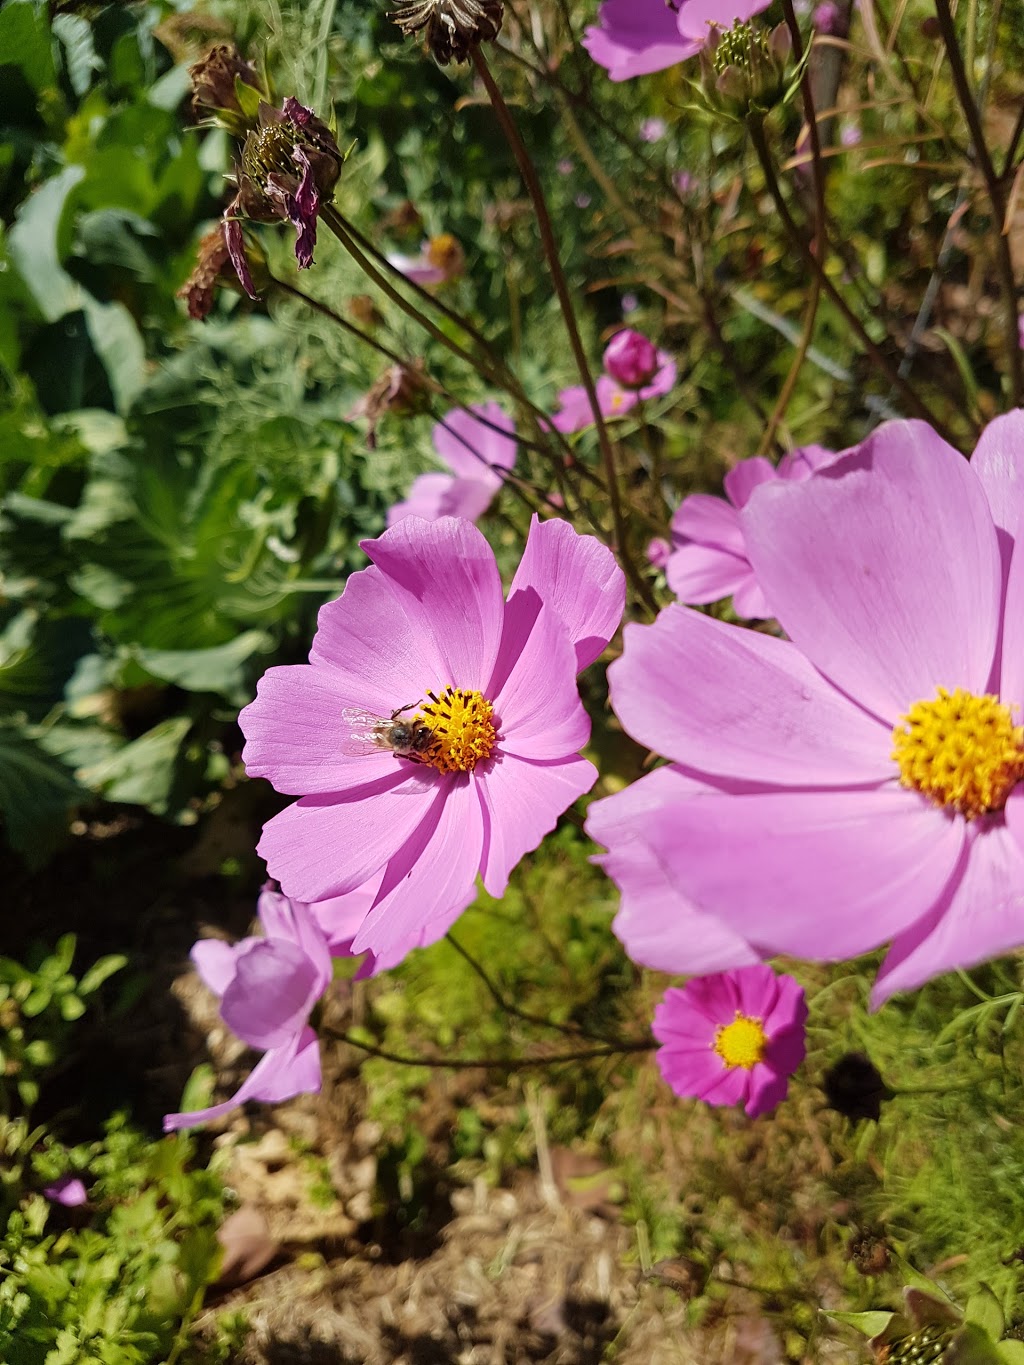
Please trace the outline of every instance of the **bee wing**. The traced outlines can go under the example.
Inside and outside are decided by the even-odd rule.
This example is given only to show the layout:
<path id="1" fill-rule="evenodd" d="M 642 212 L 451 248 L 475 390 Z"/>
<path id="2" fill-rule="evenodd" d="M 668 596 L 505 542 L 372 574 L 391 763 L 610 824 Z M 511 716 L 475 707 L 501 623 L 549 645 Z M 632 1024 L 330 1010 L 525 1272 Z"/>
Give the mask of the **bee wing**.
<path id="1" fill-rule="evenodd" d="M 389 726 L 387 719 L 362 710 L 350 708 L 342 708 L 343 732 L 339 746 L 340 752 L 348 756 L 356 757 L 389 749 L 384 737 Z"/>

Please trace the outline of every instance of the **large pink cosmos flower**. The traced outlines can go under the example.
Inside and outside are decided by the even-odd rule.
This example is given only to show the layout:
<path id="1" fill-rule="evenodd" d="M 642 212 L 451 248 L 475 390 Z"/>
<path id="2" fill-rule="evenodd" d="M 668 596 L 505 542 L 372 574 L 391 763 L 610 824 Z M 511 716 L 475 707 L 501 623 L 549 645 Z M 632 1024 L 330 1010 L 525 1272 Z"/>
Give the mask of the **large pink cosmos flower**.
<path id="1" fill-rule="evenodd" d="M 808 481 L 762 483 L 741 513 L 748 558 L 789 640 L 758 634 L 673 604 L 650 626 L 627 626 L 623 657 L 610 668 L 612 705 L 629 733 L 674 761 L 591 808 L 587 829 L 608 851 L 601 861 L 624 893 L 615 929 L 636 960 L 678 974 L 717 971 L 780 953 L 825 960 L 845 958 L 893 942 L 875 985 L 875 1003 L 953 968 L 970 966 L 1024 944 L 1024 727 L 1018 725 L 1024 693 L 1024 555 L 1017 546 L 1024 510 L 1024 411 L 991 422 L 969 464 L 924 423 L 892 422 Z"/>
<path id="2" fill-rule="evenodd" d="M 807 1010 L 802 987 L 789 975 L 777 975 L 769 966 L 760 964 L 691 980 L 681 989 L 669 988 L 654 1014 L 653 1033 L 661 1045 L 655 1057 L 664 1079 L 678 1096 L 698 1098 L 712 1105 L 744 1104 L 748 1117 L 755 1118 L 775 1108 L 787 1094 L 788 1078 L 804 1060 Z"/>
<path id="3" fill-rule="evenodd" d="M 332 979 L 331 961 L 325 937 L 305 907 L 266 887 L 259 897 L 258 915 L 265 936 L 247 938 L 234 945 L 215 939 L 199 940 L 190 953 L 201 979 L 220 999 L 221 1016 L 230 1029 L 248 1045 L 265 1053 L 233 1098 L 200 1111 L 165 1115 L 165 1132 L 205 1123 L 250 1100 L 279 1103 L 298 1094 L 319 1091 L 321 1080 L 318 1039 L 308 1023 L 309 1013 Z"/>
<path id="4" fill-rule="evenodd" d="M 667 352 L 657 350 L 658 367 L 649 383 L 638 389 L 626 388 L 608 374 L 603 374 L 596 380 L 595 387 L 599 410 L 606 420 L 626 416 L 641 400 L 648 401 L 665 395 L 674 387 L 677 375 L 677 366 Z M 559 408 L 551 418 L 554 427 L 565 434 L 573 434 L 593 424 L 593 414 L 585 388 L 581 385 L 562 389 L 558 395 Z"/>
<path id="5" fill-rule="evenodd" d="M 302 798 L 266 824 L 259 850 L 288 896 L 312 903 L 357 889 L 381 874 L 371 907 L 351 940 L 351 952 L 371 951 L 381 959 L 450 923 L 472 896 L 478 872 L 490 894 L 501 896 L 517 860 L 538 844 L 567 806 L 593 785 L 597 771 L 578 754 L 590 731 L 576 688 L 576 672 L 597 658 L 618 624 L 624 604 L 624 578 L 609 550 L 560 521 L 534 522 L 506 603 L 493 552 L 481 534 L 466 520 L 406 518 L 364 546 L 374 565 L 350 576 L 342 597 L 322 607 L 308 665 L 273 667 L 260 680 L 257 699 L 239 717 L 247 741 L 243 756 L 250 775 L 267 777 L 278 790 Z"/>
<path id="6" fill-rule="evenodd" d="M 667 5 L 664 0 L 604 0 L 599 11 L 599 24 L 586 29 L 583 43 L 594 60 L 606 68 L 612 81 L 621 81 L 668 68 L 699 53 L 707 39 L 711 24 L 726 29 L 768 8 L 771 0 L 684 0 L 677 6 Z"/>
<path id="7" fill-rule="evenodd" d="M 414 480 L 407 499 L 391 507 L 388 512 L 389 527 L 409 514 L 434 521 L 443 516 L 459 516 L 475 522 L 485 511 L 503 484 L 502 472 L 513 469 L 516 457 L 515 426 L 497 402 L 490 402 L 467 410 L 454 410 L 433 428 L 434 450 L 452 473 L 425 473 Z"/>
<path id="8" fill-rule="evenodd" d="M 814 444 L 788 453 L 776 468 L 759 456 L 740 462 L 726 474 L 723 485 L 726 499 L 698 493 L 685 498 L 673 516 L 671 527 L 673 551 L 664 565 L 670 589 L 686 604 L 705 604 L 731 596 L 736 614 L 746 619 L 766 619 L 773 615 L 747 556 L 740 512 L 757 486 L 774 479 L 801 481 L 836 458 L 835 453 Z"/>

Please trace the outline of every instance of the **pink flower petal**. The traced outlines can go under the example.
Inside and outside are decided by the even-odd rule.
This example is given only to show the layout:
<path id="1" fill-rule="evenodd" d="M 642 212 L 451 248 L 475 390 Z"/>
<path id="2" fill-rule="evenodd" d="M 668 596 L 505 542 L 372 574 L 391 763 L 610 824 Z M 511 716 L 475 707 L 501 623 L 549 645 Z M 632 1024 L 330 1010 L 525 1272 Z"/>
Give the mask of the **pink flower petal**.
<path id="1" fill-rule="evenodd" d="M 722 29 L 727 29 L 739 22 L 744 22 L 767 8 L 772 0 L 683 0 L 678 12 L 677 27 L 681 36 L 702 44 L 706 41 L 709 25 L 716 25 Z"/>
<path id="2" fill-rule="evenodd" d="M 481 869 L 485 887 L 493 897 L 504 895 L 510 873 L 524 854 L 534 849 L 555 826 L 559 817 L 571 804 L 592 787 L 598 775 L 593 765 L 577 756 L 546 762 L 524 760 L 512 754 L 507 754 L 490 765 L 477 784 L 485 818 L 485 842 Z"/>
<path id="3" fill-rule="evenodd" d="M 747 1096 L 744 1108 L 748 1118 L 756 1118 L 774 1110 L 785 1098 L 788 1091 L 790 1070 L 782 1074 L 767 1066 L 757 1064 L 748 1074 Z"/>
<path id="4" fill-rule="evenodd" d="M 284 940 L 254 939 L 237 956 L 235 973 L 221 1000 L 221 1016 L 232 1031 L 250 1046 L 264 1050 L 282 1047 L 302 1030 L 322 989 L 313 964 L 298 945 Z"/>
<path id="5" fill-rule="evenodd" d="M 351 954 L 351 944 L 359 927 L 372 907 L 383 879 L 384 869 L 380 870 L 369 881 L 349 892 L 312 903 L 307 907 L 324 937 L 333 956 L 347 956 Z"/>
<path id="6" fill-rule="evenodd" d="M 364 691 L 362 686 L 346 689 L 346 679 L 337 669 L 316 665 L 288 665 L 269 668 L 258 683 L 256 699 L 242 710 L 238 721 L 247 739 L 242 756 L 249 776 L 267 778 L 277 791 L 294 796 L 346 791 L 372 783 L 397 770 L 397 759 L 384 749 L 358 754 L 351 750 L 351 726 L 343 714 L 354 707 L 351 690 Z M 394 709 L 375 692 L 377 707 L 383 705 L 386 716 Z"/>
<path id="7" fill-rule="evenodd" d="M 386 576 L 371 566 L 350 576 L 341 597 L 321 607 L 318 617 L 318 627 L 309 656 L 313 665 L 329 665 L 348 707 L 388 717 L 397 708 L 420 699 L 443 671 L 442 657 L 434 647 L 433 632 L 418 623 L 415 629 L 391 590 Z"/>
<path id="8" fill-rule="evenodd" d="M 451 911 L 456 906 L 465 907 L 475 898 L 475 881 L 481 861 L 484 840 L 483 817 L 474 787 L 474 775 L 460 775 L 449 784 L 429 814 L 390 861 L 374 905 L 353 939 L 352 952 L 372 951 L 378 958 L 413 945 L 423 926 Z"/>
<path id="9" fill-rule="evenodd" d="M 729 596 L 738 597 L 751 588 L 757 595 L 753 602 L 746 601 L 747 610 L 742 613 L 747 619 L 766 619 L 771 613 L 758 587 L 751 568 L 746 559 L 716 548 L 688 542 L 675 549 L 666 564 L 666 576 L 669 587 L 683 603 L 701 605 L 717 601 Z M 753 606 L 764 608 L 760 611 L 749 610 Z"/>
<path id="10" fill-rule="evenodd" d="M 660 768 L 636 781 L 620 793 L 590 804 L 586 825 L 590 837 L 610 850 L 594 859 L 621 889 L 621 906 L 612 927 L 633 960 L 658 971 L 708 973 L 759 961 L 757 952 L 713 911 L 705 912 L 682 896 L 676 883 L 645 837 L 650 819 L 668 803 L 683 801 L 704 789 L 673 768 Z M 685 961 L 688 965 L 682 970 L 678 964 Z"/>
<path id="11" fill-rule="evenodd" d="M 248 940 L 243 940 L 241 944 L 233 945 L 219 939 L 209 938 L 196 941 L 190 952 L 190 957 L 203 983 L 218 997 L 222 996 L 234 975 L 237 952 Z"/>
<path id="12" fill-rule="evenodd" d="M 768 619 L 773 613 L 751 569 L 742 582 L 737 584 L 733 592 L 733 609 L 737 616 L 745 620 Z"/>
<path id="13" fill-rule="evenodd" d="M 433 523 L 407 517 L 375 540 L 361 542 L 364 550 L 386 575 L 390 587 L 420 641 L 430 640 L 442 666 L 437 678 L 421 681 L 421 690 L 440 689 L 450 685 L 470 689 L 482 689 L 490 678 L 498 648 L 504 608 L 502 585 L 494 555 L 483 535 L 469 523 L 445 517 Z"/>
<path id="14" fill-rule="evenodd" d="M 741 461 L 726 473 L 723 483 L 726 496 L 734 508 L 739 509 L 743 507 L 756 487 L 777 477 L 778 473 L 768 460 L 763 457 L 752 457 Z"/>
<path id="15" fill-rule="evenodd" d="M 758 488 L 741 514 L 751 563 L 767 598 L 787 633 L 821 671 L 857 701 L 891 724 L 918 699 L 933 698 L 938 685 L 985 691 L 996 645 L 1001 579 L 995 531 L 984 490 L 966 462 L 922 422 L 886 422 L 855 451 L 802 483 L 773 482 Z"/>
<path id="16" fill-rule="evenodd" d="M 258 901 L 257 914 L 267 939 L 291 942 L 298 946 L 312 966 L 316 979 L 316 995 L 322 993 L 332 978 L 333 970 L 325 938 L 310 910 L 309 906 L 300 901 L 295 901 L 268 886 L 264 886 Z"/>
<path id="17" fill-rule="evenodd" d="M 595 61 L 606 68 L 612 81 L 621 81 L 667 68 L 698 51 L 698 44 L 680 40 L 675 12 L 658 0 L 605 0 L 599 11 L 599 25 L 588 28 L 583 36 L 583 45 Z"/>
<path id="18" fill-rule="evenodd" d="M 438 456 L 447 464 L 454 474 L 464 479 L 480 481 L 490 487 L 492 494 L 500 488 L 502 480 L 495 468 L 509 470 L 515 465 L 517 447 L 514 424 L 498 403 L 492 401 L 469 410 L 457 409 L 450 412 L 433 428 L 433 443 Z M 506 435 L 494 430 L 495 426 L 502 428 Z"/>
<path id="19" fill-rule="evenodd" d="M 987 496 L 993 519 L 999 529 L 1016 539 L 1024 501 L 1024 410 L 1018 409 L 994 418 L 982 432 L 971 459 L 971 469 L 980 480 Z"/>
<path id="20" fill-rule="evenodd" d="M 411 485 L 407 499 L 388 508 L 387 523 L 389 528 L 406 516 L 416 516 L 429 521 L 445 516 L 464 516 L 474 521 L 488 508 L 493 496 L 493 488 L 481 482 L 455 478 L 445 473 L 427 473 L 417 477 Z"/>
<path id="21" fill-rule="evenodd" d="M 497 694 L 489 688 L 500 729 L 500 752 L 537 760 L 559 759 L 578 752 L 590 737 L 590 720 L 580 701 L 576 683 L 576 656 L 560 618 L 547 604 L 540 605 L 532 588 L 513 595 L 505 608 L 505 632 L 496 672 L 502 673 L 506 656 L 514 655 L 514 661 Z"/>
<path id="22" fill-rule="evenodd" d="M 278 1103 L 302 1093 L 316 1093 L 321 1087 L 321 1075 L 318 1039 L 313 1030 L 307 1027 L 286 1046 L 266 1052 L 234 1096 L 226 1101 L 203 1110 L 165 1115 L 163 1122 L 164 1132 L 170 1132 L 195 1126 L 222 1117 L 247 1101 Z"/>
<path id="23" fill-rule="evenodd" d="M 975 823 L 971 830 L 964 860 L 941 905 L 897 936 L 880 970 L 872 994 L 872 1005 L 876 1007 L 896 992 L 913 989 L 933 977 L 956 968 L 969 968 L 1024 945 L 1024 850 L 1011 831 L 996 818 Z"/>
<path id="24" fill-rule="evenodd" d="M 578 671 L 584 669 L 600 655 L 618 627 L 625 604 L 625 577 L 612 552 L 594 537 L 577 533 L 567 521 L 557 518 L 542 522 L 534 515 L 525 549 L 509 590 L 510 605 L 518 593 L 530 588 L 559 616 L 576 650 Z"/>
<path id="25" fill-rule="evenodd" d="M 696 910 L 723 923 L 740 940 L 752 944 L 761 956 L 789 954 L 815 960 L 836 960 L 866 952 L 913 924 L 938 901 L 956 870 L 964 838 L 965 821 L 949 818 L 914 793 L 896 789 L 753 794 L 663 795 L 641 822 L 634 820 L 617 836 L 614 808 L 603 812 L 604 833 L 594 828 L 593 808 L 587 825 L 594 837 L 611 841 L 612 854 L 626 840 L 632 863 L 625 870 L 624 893 L 644 856 L 660 866 L 666 885 L 677 893 L 675 907 L 669 895 L 639 901 L 625 926 L 613 925 L 634 959 L 678 974 L 706 970 L 706 946 L 678 929 L 676 921 Z M 611 808 L 625 793 L 597 804 Z"/>
<path id="26" fill-rule="evenodd" d="M 609 667 L 612 705 L 629 735 L 696 772 L 763 783 L 803 786 L 849 786 L 883 781 L 895 775 L 890 730 L 852 704 L 821 677 L 791 643 L 720 622 L 688 608 L 670 604 L 651 626 L 627 625 L 623 656 Z"/>
<path id="27" fill-rule="evenodd" d="M 374 785 L 336 799 L 326 796 L 313 796 L 299 800 L 271 819 L 265 826 L 257 850 L 288 896 L 310 903 L 357 888 L 383 867 L 429 814 L 429 804 L 425 798 L 423 778 L 415 771 L 398 771 Z M 444 778 L 430 770 L 438 796 L 443 797 Z"/>
<path id="28" fill-rule="evenodd" d="M 712 547 L 730 552 L 738 558 L 746 560 L 745 540 L 737 509 L 724 499 L 704 494 L 694 494 L 684 499 L 672 518 L 673 540 L 691 540 L 704 547 Z"/>

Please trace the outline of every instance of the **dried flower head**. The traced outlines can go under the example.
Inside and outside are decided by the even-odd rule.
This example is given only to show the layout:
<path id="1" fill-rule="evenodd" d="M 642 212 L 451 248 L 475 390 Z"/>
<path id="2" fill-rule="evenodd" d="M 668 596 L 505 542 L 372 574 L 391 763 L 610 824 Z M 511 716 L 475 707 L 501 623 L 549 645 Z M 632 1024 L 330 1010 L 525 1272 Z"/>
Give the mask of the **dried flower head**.
<path id="1" fill-rule="evenodd" d="M 217 287 L 242 288 L 255 297 L 255 288 L 250 267 L 255 266 L 258 274 L 263 274 L 264 258 L 257 252 L 241 253 L 243 272 L 239 272 L 230 240 L 231 226 L 237 228 L 240 239 L 240 225 L 222 222 L 199 240 L 195 268 L 176 296 L 186 301 L 189 316 L 194 320 L 205 320 L 212 310 Z"/>
<path id="2" fill-rule="evenodd" d="M 376 446 L 376 428 L 385 412 L 405 417 L 426 409 L 431 390 L 422 359 L 417 359 L 414 366 L 392 365 L 385 370 L 347 415 L 347 421 L 366 416 L 368 421 L 367 444 L 372 451 Z"/>
<path id="3" fill-rule="evenodd" d="M 234 134 L 242 137 L 253 122 L 253 112 L 257 106 L 261 84 L 256 71 L 245 59 L 234 43 L 223 42 L 215 45 L 198 61 L 189 68 L 192 93 L 192 109 L 198 119 L 205 113 L 211 113 Z M 246 110 L 239 98 L 239 86 L 248 87 L 246 102 L 250 107 Z"/>
<path id="4" fill-rule="evenodd" d="M 407 35 L 423 31 L 427 46 L 439 64 L 446 65 L 453 60 L 460 62 L 467 61 L 471 49 L 483 41 L 494 39 L 501 30 L 503 18 L 503 0 L 400 0 L 399 6 L 388 15 Z"/>

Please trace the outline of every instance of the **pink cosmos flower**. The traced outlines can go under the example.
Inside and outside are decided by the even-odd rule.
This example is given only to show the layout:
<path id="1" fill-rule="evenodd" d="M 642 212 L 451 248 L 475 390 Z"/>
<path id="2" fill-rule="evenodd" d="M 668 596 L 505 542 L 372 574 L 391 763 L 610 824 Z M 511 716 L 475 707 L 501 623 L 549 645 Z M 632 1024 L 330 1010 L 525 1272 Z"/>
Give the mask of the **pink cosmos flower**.
<path id="1" fill-rule="evenodd" d="M 624 894 L 615 927 L 634 959 L 660 969 L 684 973 L 722 970 L 781 953 L 828 961 L 855 956 L 892 941 L 873 993 L 875 1003 L 951 969 L 971 966 L 1024 944 L 1024 730 L 1019 723 L 1024 691 L 1024 556 L 1016 547 L 1024 512 L 1024 412 L 1016 411 L 988 425 L 969 464 L 922 422 L 891 422 L 808 481 L 765 481 L 740 514 L 747 555 L 789 640 L 774 639 L 673 604 L 650 626 L 627 626 L 624 656 L 609 669 L 613 707 L 630 735 L 674 761 L 591 808 L 587 829 L 610 850 L 601 860 Z"/>
<path id="2" fill-rule="evenodd" d="M 777 975 L 770 966 L 759 964 L 691 980 L 683 989 L 669 988 L 655 1012 L 652 1031 L 661 1045 L 655 1057 L 663 1078 L 678 1096 L 698 1098 L 716 1106 L 743 1103 L 748 1117 L 755 1118 L 774 1109 L 787 1093 L 789 1076 L 799 1067 L 805 1056 L 804 1024 L 808 1014 L 803 990 L 790 975 Z"/>
<path id="3" fill-rule="evenodd" d="M 388 262 L 414 283 L 422 285 L 440 284 L 459 277 L 464 273 L 466 264 L 463 249 L 457 239 L 451 233 L 441 233 L 429 239 L 422 244 L 419 255 L 411 256 L 399 253 L 390 253 L 387 257 Z"/>
<path id="4" fill-rule="evenodd" d="M 579 701 L 575 673 L 596 659 L 616 628 L 624 605 L 624 578 L 608 549 L 561 521 L 534 522 L 506 603 L 493 551 L 479 532 L 466 520 L 406 518 L 364 545 L 374 565 L 351 575 L 341 598 L 322 607 L 308 664 L 270 668 L 259 684 L 257 699 L 241 713 L 247 770 L 300 799 L 266 824 L 259 849 L 287 895 L 312 903 L 352 891 L 381 875 L 371 907 L 351 939 L 351 952 L 371 951 L 383 960 L 451 921 L 472 898 L 478 872 L 491 895 L 502 896 L 513 866 L 549 832 L 565 808 L 592 786 L 597 772 L 578 752 L 589 736 L 589 721 Z"/>
<path id="5" fill-rule="evenodd" d="M 683 0 L 675 9 L 661 0 L 604 0 L 599 11 L 599 24 L 586 29 L 583 43 L 594 60 L 606 68 L 612 81 L 621 81 L 667 68 L 696 55 L 705 44 L 711 24 L 726 29 L 768 8 L 770 0 Z"/>
<path id="6" fill-rule="evenodd" d="M 423 474 L 414 480 L 407 499 L 388 510 L 388 526 L 411 514 L 430 521 L 449 515 L 476 521 L 487 509 L 503 482 L 501 471 L 513 469 L 516 457 L 515 426 L 497 402 L 492 402 L 467 410 L 454 410 L 433 428 L 433 442 L 436 453 L 452 472 Z"/>
<path id="7" fill-rule="evenodd" d="M 309 1013 L 332 979 L 331 961 L 325 937 L 307 908 L 268 888 L 259 895 L 258 915 L 265 936 L 247 938 L 234 945 L 215 939 L 199 940 L 190 953 L 201 979 L 221 1000 L 221 1016 L 230 1029 L 248 1045 L 265 1053 L 233 1098 L 200 1111 L 166 1115 L 163 1124 L 167 1132 L 211 1121 L 250 1099 L 275 1104 L 301 1093 L 319 1091 L 321 1080 L 318 1037 L 307 1023 Z"/>
<path id="8" fill-rule="evenodd" d="M 657 354 L 658 367 L 650 383 L 639 389 L 626 389 L 608 374 L 601 375 L 596 381 L 595 386 L 599 409 L 606 420 L 624 416 L 635 407 L 640 400 L 647 401 L 667 394 L 675 385 L 677 373 L 675 362 L 666 352 L 659 350 Z M 552 425 L 565 434 L 572 434 L 592 425 L 593 417 L 586 391 L 581 384 L 561 390 L 558 395 L 559 408 L 552 416 Z"/>
<path id="9" fill-rule="evenodd" d="M 49 1185 L 43 1188 L 42 1192 L 45 1198 L 66 1207 L 79 1207 L 88 1202 L 88 1196 L 86 1187 L 80 1178 L 65 1174 Z"/>
<path id="10" fill-rule="evenodd" d="M 685 498 L 673 516 L 671 530 L 674 549 L 665 566 L 669 587 L 684 603 L 705 604 L 731 596 L 737 615 L 746 619 L 767 619 L 773 614 L 747 556 L 740 512 L 755 489 L 764 483 L 775 480 L 800 482 L 837 457 L 834 453 L 814 444 L 788 453 L 776 468 L 760 456 L 745 460 L 729 471 L 724 480 L 725 499 L 698 493 Z"/>

